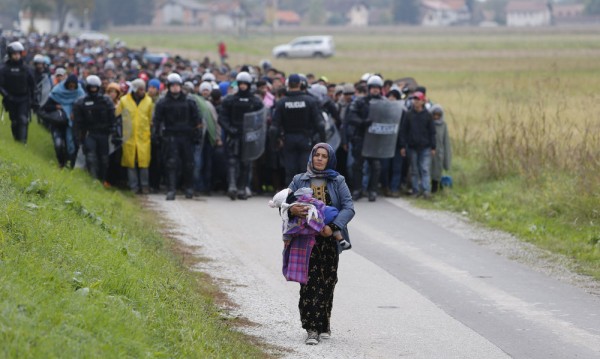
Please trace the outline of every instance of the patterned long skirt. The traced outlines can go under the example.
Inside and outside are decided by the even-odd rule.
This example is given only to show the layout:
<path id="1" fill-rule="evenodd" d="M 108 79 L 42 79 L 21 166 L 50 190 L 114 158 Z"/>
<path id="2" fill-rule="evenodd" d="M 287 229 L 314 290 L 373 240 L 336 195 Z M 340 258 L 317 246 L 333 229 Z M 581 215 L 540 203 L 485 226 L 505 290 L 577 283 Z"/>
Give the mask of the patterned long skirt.
<path id="1" fill-rule="evenodd" d="M 302 326 L 305 330 L 317 331 L 319 333 L 330 332 L 330 319 L 333 301 L 334 289 L 338 279 L 337 274 L 339 256 L 336 241 L 331 237 L 328 238 L 318 237 L 316 243 L 312 250 L 309 265 L 308 281 L 306 285 L 301 285 L 300 292 L 299 308 Z"/>

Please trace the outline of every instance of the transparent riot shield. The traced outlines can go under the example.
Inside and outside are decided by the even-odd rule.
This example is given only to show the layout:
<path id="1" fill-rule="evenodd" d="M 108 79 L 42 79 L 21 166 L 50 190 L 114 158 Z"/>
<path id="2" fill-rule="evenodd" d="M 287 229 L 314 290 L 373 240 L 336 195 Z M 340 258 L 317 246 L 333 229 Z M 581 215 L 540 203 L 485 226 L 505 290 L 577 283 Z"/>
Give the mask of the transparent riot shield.
<path id="1" fill-rule="evenodd" d="M 257 159 L 264 153 L 266 140 L 266 130 L 267 110 L 264 108 L 258 111 L 247 113 L 244 115 L 243 130 L 242 142 L 241 161 L 252 161 Z"/>
<path id="2" fill-rule="evenodd" d="M 384 100 L 370 101 L 369 112 L 369 119 L 372 123 L 370 127 L 366 130 L 362 151 L 362 156 L 369 158 L 393 158 L 395 153 L 398 137 L 400 122 L 403 110 L 400 104 L 396 101 Z"/>
<path id="3" fill-rule="evenodd" d="M 325 120 L 326 142 L 332 147 L 334 151 L 337 151 L 341 143 L 341 136 L 338 130 L 332 117 L 327 114 L 328 113 L 323 112 L 323 116 Z"/>

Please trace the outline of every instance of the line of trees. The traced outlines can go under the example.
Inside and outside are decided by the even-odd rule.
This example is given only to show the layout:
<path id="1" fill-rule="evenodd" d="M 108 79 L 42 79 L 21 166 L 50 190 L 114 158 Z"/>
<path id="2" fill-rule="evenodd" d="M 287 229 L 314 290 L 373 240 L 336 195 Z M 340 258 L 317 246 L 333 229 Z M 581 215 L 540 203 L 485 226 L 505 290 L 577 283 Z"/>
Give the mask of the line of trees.
<path id="1" fill-rule="evenodd" d="M 59 24 L 59 30 L 63 31 L 67 14 L 72 11 L 79 17 L 90 19 L 94 29 L 100 29 L 112 25 L 125 25 L 150 23 L 154 13 L 154 0 L 35 0 L 2 0 L 0 3 L 0 12 L 17 21 L 19 11 L 27 11 L 31 14 L 30 23 L 31 28 L 36 17 L 43 16 L 52 16 L 58 20 Z"/>

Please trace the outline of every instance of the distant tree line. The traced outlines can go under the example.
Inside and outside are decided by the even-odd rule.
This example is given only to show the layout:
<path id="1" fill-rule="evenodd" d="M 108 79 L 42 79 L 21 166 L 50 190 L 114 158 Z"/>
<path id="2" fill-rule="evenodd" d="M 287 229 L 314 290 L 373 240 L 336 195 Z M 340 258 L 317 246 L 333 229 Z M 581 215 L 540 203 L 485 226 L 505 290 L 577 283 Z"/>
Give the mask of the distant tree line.
<path id="1" fill-rule="evenodd" d="M 0 13 L 4 14 L 10 18 L 17 19 L 19 10 L 28 10 L 32 13 L 33 17 L 53 15 L 59 20 L 60 28 L 63 29 L 66 16 L 69 11 L 73 11 L 80 16 L 88 16 L 93 29 L 101 29 L 114 25 L 126 25 L 149 24 L 153 18 L 156 0 L 0 0 Z M 305 18 L 309 24 L 320 25 L 324 24 L 335 25 L 344 25 L 347 21 L 346 15 L 348 0 L 311 0 L 307 1 L 287 0 L 278 0 L 279 9 L 293 10 Z M 397 24 L 418 24 L 420 20 L 420 0 L 369 0 L 363 2 L 373 9 L 390 9 L 389 23 Z M 474 0 L 466 0 L 467 5 L 472 12 L 477 5 L 492 10 L 500 16 L 503 12 L 508 0 L 488 0 L 483 3 L 478 3 Z M 266 0 L 241 0 L 244 6 L 259 14 L 270 1 Z M 600 0 L 585 0 L 585 15 L 600 15 Z M 331 9 L 340 9 L 328 16 L 325 9 L 326 4 Z M 214 0 L 197 0 L 206 3 Z"/>
<path id="2" fill-rule="evenodd" d="M 72 11 L 77 15 L 83 17 L 88 17 L 94 29 L 101 29 L 111 25 L 124 25 L 147 24 L 151 22 L 154 14 L 154 0 L 2 0 L 0 3 L 0 12 L 15 20 L 18 20 L 18 14 L 20 10 L 29 11 L 32 15 L 31 24 L 36 17 L 45 16 L 52 16 L 59 20 L 59 28 L 61 31 L 64 27 L 67 14 Z"/>

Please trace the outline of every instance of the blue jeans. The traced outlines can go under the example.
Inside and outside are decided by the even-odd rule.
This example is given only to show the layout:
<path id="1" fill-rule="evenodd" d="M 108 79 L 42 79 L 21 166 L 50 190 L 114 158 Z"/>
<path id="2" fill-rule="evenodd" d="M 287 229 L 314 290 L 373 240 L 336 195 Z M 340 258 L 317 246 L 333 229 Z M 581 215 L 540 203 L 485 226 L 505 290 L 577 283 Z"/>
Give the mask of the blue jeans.
<path id="1" fill-rule="evenodd" d="M 203 181 L 202 174 L 201 170 L 203 165 L 203 147 L 199 144 L 194 144 L 193 155 L 194 168 L 193 173 L 193 187 L 195 191 L 201 191 L 203 188 Z"/>
<path id="2" fill-rule="evenodd" d="M 431 148 L 427 148 L 423 149 L 409 149 L 410 165 L 411 163 L 410 171 L 412 179 L 412 186 L 413 194 L 425 193 L 429 194 L 431 191 L 431 180 L 430 171 L 432 155 L 431 154 Z"/>
<path id="3" fill-rule="evenodd" d="M 395 155 L 391 160 L 391 174 L 390 185 L 389 187 L 392 192 L 398 192 L 403 179 L 402 176 L 402 167 L 404 159 L 400 154 L 398 149 L 395 154 Z"/>

